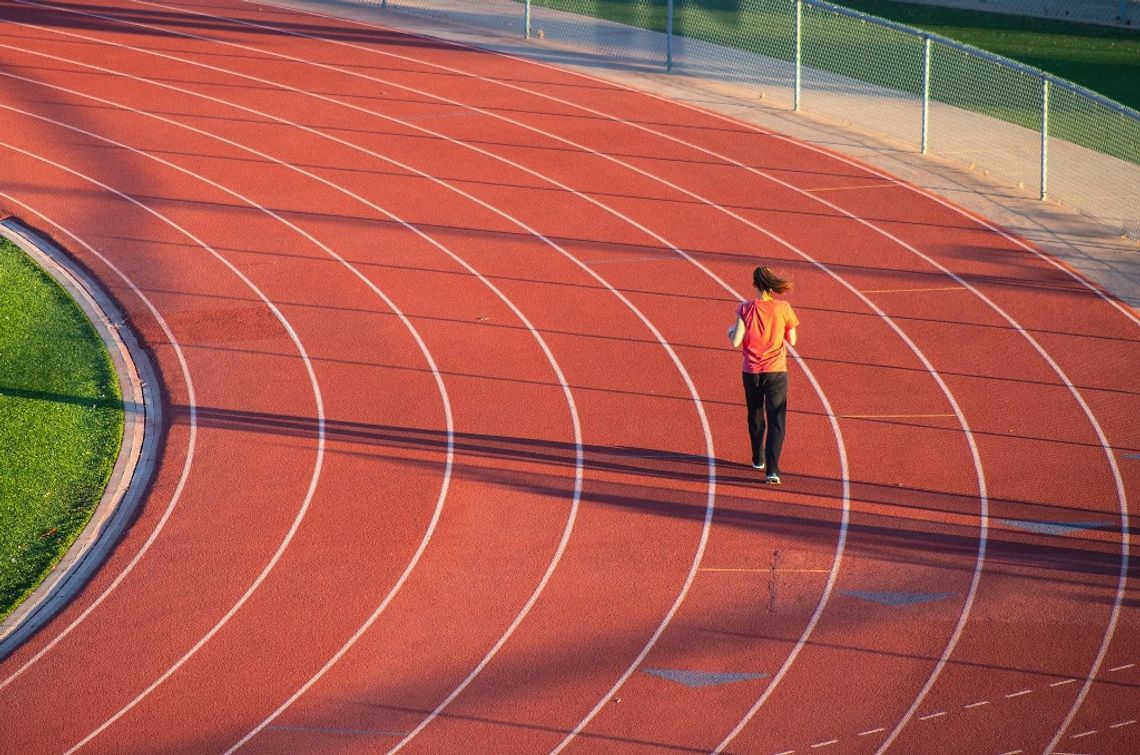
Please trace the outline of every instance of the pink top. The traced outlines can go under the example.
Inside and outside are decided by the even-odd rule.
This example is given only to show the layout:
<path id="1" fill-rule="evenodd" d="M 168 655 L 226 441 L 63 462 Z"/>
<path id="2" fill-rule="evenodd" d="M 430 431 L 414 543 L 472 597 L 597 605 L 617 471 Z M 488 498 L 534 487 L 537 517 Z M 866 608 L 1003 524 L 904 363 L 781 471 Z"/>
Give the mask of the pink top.
<path id="1" fill-rule="evenodd" d="M 743 361 L 742 371 L 749 374 L 787 371 L 787 350 L 784 337 L 788 330 L 798 327 L 799 321 L 788 302 L 780 300 L 756 299 L 744 302 L 738 307 L 737 314 L 744 324 L 745 332 L 742 343 Z"/>

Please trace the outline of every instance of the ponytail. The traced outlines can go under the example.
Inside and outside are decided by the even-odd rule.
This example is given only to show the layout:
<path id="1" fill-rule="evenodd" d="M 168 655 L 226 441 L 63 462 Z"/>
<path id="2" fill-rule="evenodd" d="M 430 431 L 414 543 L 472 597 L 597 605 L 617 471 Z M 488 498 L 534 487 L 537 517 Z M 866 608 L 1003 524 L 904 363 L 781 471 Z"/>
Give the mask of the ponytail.
<path id="1" fill-rule="evenodd" d="M 761 292 L 773 292 L 781 294 L 788 292 L 792 289 L 792 283 L 790 280 L 781 278 L 777 276 L 766 266 L 759 266 L 755 268 L 753 275 L 753 285 Z"/>

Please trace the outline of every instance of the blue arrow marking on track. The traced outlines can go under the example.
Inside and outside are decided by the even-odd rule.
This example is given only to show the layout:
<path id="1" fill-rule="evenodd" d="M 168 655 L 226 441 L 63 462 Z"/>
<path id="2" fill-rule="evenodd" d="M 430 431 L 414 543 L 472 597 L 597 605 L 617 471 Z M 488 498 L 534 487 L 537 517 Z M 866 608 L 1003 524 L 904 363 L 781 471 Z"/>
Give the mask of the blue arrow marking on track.
<path id="1" fill-rule="evenodd" d="M 941 600 L 951 597 L 956 593 L 893 592 L 879 591 L 841 591 L 844 595 L 882 604 L 897 607 Z"/>
<path id="2" fill-rule="evenodd" d="M 1098 529 L 1111 526 L 1112 522 L 1100 521 L 1068 522 L 1064 521 L 1044 521 L 1022 520 L 1001 519 L 998 521 L 1005 525 L 1041 534 L 1060 536 L 1068 535 L 1078 531 L 1090 529 Z"/>
<path id="3" fill-rule="evenodd" d="M 698 688 L 742 681 L 765 678 L 771 674 L 763 673 L 706 672 L 697 671 L 662 669 L 643 669 L 646 672 L 671 681 L 677 682 L 691 688 Z"/>

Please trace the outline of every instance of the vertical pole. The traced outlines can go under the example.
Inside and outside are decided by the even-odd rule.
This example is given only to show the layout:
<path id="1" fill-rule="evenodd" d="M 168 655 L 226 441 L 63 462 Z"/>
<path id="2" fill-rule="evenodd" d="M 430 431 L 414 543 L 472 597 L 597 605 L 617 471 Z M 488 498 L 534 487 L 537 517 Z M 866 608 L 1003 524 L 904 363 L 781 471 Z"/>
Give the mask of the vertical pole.
<path id="1" fill-rule="evenodd" d="M 667 0 L 666 31 L 666 70 L 671 72 L 673 67 L 672 54 L 673 26 L 674 20 L 674 0 Z"/>
<path id="2" fill-rule="evenodd" d="M 921 129 L 920 148 L 921 154 L 927 154 L 929 146 L 928 141 L 929 114 L 930 108 L 931 42 L 930 37 L 923 35 L 923 61 Z"/>
<path id="3" fill-rule="evenodd" d="M 800 105 L 802 77 L 802 0 L 795 0 L 794 58 L 793 111 L 799 111 Z"/>
<path id="4" fill-rule="evenodd" d="M 524 5 L 524 39 L 530 39 L 531 35 L 531 0 L 525 0 Z"/>
<path id="5" fill-rule="evenodd" d="M 1048 77 L 1042 77 L 1042 103 L 1041 136 L 1040 199 L 1045 200 L 1047 196 L 1048 180 L 1048 130 L 1049 98 L 1050 86 Z"/>

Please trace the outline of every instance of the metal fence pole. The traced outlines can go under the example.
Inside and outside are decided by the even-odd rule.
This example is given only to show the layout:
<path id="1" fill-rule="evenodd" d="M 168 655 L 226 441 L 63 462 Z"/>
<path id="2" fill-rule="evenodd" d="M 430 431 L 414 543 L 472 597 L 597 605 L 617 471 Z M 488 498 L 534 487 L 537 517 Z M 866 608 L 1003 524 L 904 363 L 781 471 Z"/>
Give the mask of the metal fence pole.
<path id="1" fill-rule="evenodd" d="M 1042 103 L 1041 136 L 1040 199 L 1045 200 L 1047 196 L 1048 178 L 1048 125 L 1049 103 L 1050 83 L 1048 78 L 1042 76 Z"/>
<path id="2" fill-rule="evenodd" d="M 667 10 L 666 23 L 666 71 L 672 71 L 673 65 L 672 44 L 673 40 L 674 6 L 674 0 L 668 0 L 666 10 Z"/>
<path id="3" fill-rule="evenodd" d="M 793 110 L 798 111 L 800 107 L 802 79 L 802 0 L 795 0 L 794 58 Z"/>
<path id="4" fill-rule="evenodd" d="M 922 104 L 920 148 L 921 154 L 928 154 L 928 136 L 930 101 L 931 46 L 931 40 L 929 36 L 923 35 L 923 65 L 922 88 Z"/>
<path id="5" fill-rule="evenodd" d="M 531 0 L 525 0 L 524 7 L 524 39 L 530 39 L 531 35 Z"/>

